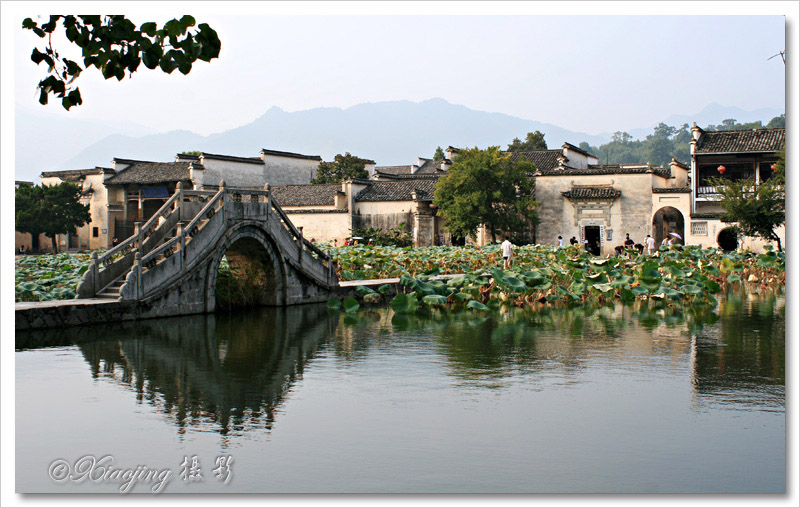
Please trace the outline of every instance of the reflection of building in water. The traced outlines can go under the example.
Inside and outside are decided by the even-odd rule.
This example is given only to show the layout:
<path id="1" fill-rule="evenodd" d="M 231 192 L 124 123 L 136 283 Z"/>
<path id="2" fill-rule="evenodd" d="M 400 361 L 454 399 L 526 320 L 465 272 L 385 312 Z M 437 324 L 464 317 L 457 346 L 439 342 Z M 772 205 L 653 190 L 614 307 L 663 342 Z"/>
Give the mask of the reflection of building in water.
<path id="1" fill-rule="evenodd" d="M 211 315 L 147 321 L 123 329 L 119 340 L 100 340 L 82 343 L 79 347 L 91 367 L 93 376 L 112 379 L 135 389 L 138 402 L 145 402 L 165 411 L 183 433 L 187 427 L 211 427 L 223 434 L 255 428 L 271 428 L 278 408 L 322 343 L 327 341 L 336 325 L 337 319 L 330 319 L 324 308 L 317 306 L 264 309 L 231 316 Z"/>
<path id="2" fill-rule="evenodd" d="M 694 394 L 698 403 L 725 403 L 729 408 L 733 404 L 764 409 L 783 409 L 785 405 L 785 317 L 776 318 L 776 314 L 784 314 L 785 299 L 768 293 L 760 295 L 753 293 L 742 292 L 738 294 L 731 294 L 721 300 L 718 313 L 721 320 L 717 326 L 704 328 L 697 334 L 693 344 L 694 361 L 692 362 Z"/>

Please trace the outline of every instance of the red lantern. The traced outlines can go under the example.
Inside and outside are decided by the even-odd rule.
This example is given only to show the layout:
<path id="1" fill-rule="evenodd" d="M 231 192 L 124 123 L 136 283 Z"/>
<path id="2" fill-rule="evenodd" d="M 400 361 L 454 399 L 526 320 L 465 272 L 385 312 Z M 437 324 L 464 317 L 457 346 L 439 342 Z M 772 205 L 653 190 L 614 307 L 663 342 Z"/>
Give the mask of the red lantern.
<path id="1" fill-rule="evenodd" d="M 773 173 L 777 173 L 777 169 L 776 165 L 773 164 L 771 167 L 771 168 L 773 172 Z"/>
<path id="2" fill-rule="evenodd" d="M 726 168 L 724 165 L 720 165 L 717 169 L 721 176 L 722 175 L 723 175 L 726 170 Z"/>

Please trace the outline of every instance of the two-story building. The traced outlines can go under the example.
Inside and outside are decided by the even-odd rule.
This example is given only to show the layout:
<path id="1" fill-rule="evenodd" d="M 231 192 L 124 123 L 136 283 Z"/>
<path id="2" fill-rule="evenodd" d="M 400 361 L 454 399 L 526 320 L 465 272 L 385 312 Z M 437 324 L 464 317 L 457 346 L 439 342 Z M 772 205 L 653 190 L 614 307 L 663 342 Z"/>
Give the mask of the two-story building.
<path id="1" fill-rule="evenodd" d="M 781 151 L 785 149 L 785 128 L 730 131 L 705 131 L 695 125 L 691 128 L 692 136 L 690 143 L 692 195 L 690 214 L 691 224 L 688 232 L 687 243 L 708 247 L 717 246 L 726 249 L 740 247 L 761 248 L 766 242 L 760 239 L 738 238 L 730 224 L 720 221 L 718 217 L 722 210 L 717 202 L 719 195 L 710 180 L 716 178 L 735 180 L 745 179 L 752 181 L 754 187 L 773 177 Z M 785 238 L 785 226 L 776 231 L 783 244 Z"/>

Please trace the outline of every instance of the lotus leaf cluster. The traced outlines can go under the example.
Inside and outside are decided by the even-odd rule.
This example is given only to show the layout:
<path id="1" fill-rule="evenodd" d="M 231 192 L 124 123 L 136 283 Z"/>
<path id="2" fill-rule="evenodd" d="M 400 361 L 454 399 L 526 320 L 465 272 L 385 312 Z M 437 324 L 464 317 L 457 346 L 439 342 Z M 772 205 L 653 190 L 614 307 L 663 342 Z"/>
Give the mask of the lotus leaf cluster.
<path id="1" fill-rule="evenodd" d="M 746 251 L 728 252 L 697 247 L 664 247 L 655 255 L 644 255 L 632 250 L 618 257 L 597 258 L 577 247 L 524 246 L 517 249 L 515 267 L 505 271 L 495 265 L 499 255 L 499 247 L 436 247 L 414 250 L 367 246 L 341 249 L 336 256 L 343 261 L 339 266 L 342 279 L 357 273 L 365 279 L 398 276 L 402 292 L 389 302 L 396 314 L 412 313 L 421 308 L 446 306 L 484 311 L 498 308 L 503 305 L 521 307 L 558 302 L 569 303 L 601 302 L 615 300 L 626 302 L 638 300 L 678 301 L 701 306 L 716 304 L 716 294 L 729 284 L 747 284 L 752 291 L 785 285 L 785 254 L 767 248 L 763 254 Z M 357 288 L 365 303 L 384 302 L 383 291 L 363 286 Z M 356 256 L 363 256 L 362 268 L 357 270 Z M 437 277 L 446 272 L 459 274 L 448 278 Z"/>
<path id="2" fill-rule="evenodd" d="M 84 273 L 88 268 L 91 257 L 87 254 L 79 254 L 64 253 L 55 255 L 27 256 L 19 258 L 15 263 L 15 301 L 42 301 L 72 299 L 76 296 L 76 288 Z"/>

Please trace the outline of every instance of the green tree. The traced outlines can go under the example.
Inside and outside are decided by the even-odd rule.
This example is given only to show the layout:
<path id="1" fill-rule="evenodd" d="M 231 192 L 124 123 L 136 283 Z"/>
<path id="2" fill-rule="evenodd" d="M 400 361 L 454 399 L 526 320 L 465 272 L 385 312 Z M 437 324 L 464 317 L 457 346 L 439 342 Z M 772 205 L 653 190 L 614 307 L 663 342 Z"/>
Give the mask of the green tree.
<path id="1" fill-rule="evenodd" d="M 437 182 L 434 202 L 447 222 L 447 227 L 454 235 L 475 238 L 478 227 L 484 225 L 490 232 L 493 242 L 499 232 L 513 232 L 522 228 L 526 222 L 535 224 L 539 221 L 536 210 L 539 205 L 533 198 L 534 183 L 529 174 L 535 171 L 535 166 L 527 160 L 512 161 L 509 155 L 503 154 L 497 146 L 484 150 L 474 148 L 462 151 L 445 176 L 441 177 Z"/>
<path id="2" fill-rule="evenodd" d="M 365 161 L 362 159 L 347 152 L 344 155 L 340 154 L 335 155 L 333 162 L 321 162 L 318 167 L 317 172 L 317 176 L 310 182 L 313 184 L 322 184 L 339 183 L 348 179 L 367 179 L 369 175 L 365 168 Z"/>
<path id="3" fill-rule="evenodd" d="M 15 227 L 17 231 L 31 233 L 33 241 L 32 250 L 38 250 L 38 238 L 42 233 L 51 238 L 54 250 L 57 251 L 56 234 L 74 233 L 76 228 L 85 225 L 90 219 L 89 206 L 80 204 L 81 190 L 77 185 L 67 182 L 61 184 L 49 186 L 38 185 L 34 186 L 27 185 L 18 187 L 15 194 Z"/>
<path id="4" fill-rule="evenodd" d="M 657 166 L 667 166 L 671 160 L 675 148 L 673 144 L 669 139 L 660 137 L 655 137 L 643 143 L 644 161 Z"/>
<path id="5" fill-rule="evenodd" d="M 529 151 L 546 150 L 548 149 L 544 137 L 545 135 L 538 130 L 532 133 L 528 133 L 524 142 L 518 138 L 514 138 L 511 144 L 508 145 L 507 151 L 510 152 Z"/>
<path id="6" fill-rule="evenodd" d="M 437 146 L 433 158 L 434 161 L 441 161 L 445 159 L 445 154 L 443 150 L 440 146 Z"/>
<path id="7" fill-rule="evenodd" d="M 202 153 L 201 151 L 197 150 L 189 150 L 191 151 L 186 151 L 180 152 L 184 155 L 200 156 Z"/>
<path id="8" fill-rule="evenodd" d="M 780 251 L 782 247 L 780 238 L 774 230 L 785 224 L 785 152 L 781 152 L 781 156 L 776 166 L 775 175 L 754 188 L 754 181 L 745 179 L 739 180 L 731 180 L 719 177 L 711 179 L 711 185 L 715 186 L 720 196 L 717 202 L 724 211 L 721 215 L 721 220 L 728 223 L 735 223 L 734 227 L 742 234 L 749 237 L 759 237 L 767 241 L 775 241 Z"/>
<path id="9" fill-rule="evenodd" d="M 596 156 L 598 155 L 598 150 L 596 147 L 592 147 L 589 143 L 584 141 L 579 144 L 579 148 L 584 151 L 592 154 Z"/>
<path id="10" fill-rule="evenodd" d="M 30 30 L 46 41 L 43 51 L 34 47 L 30 59 L 37 64 L 47 64 L 47 77 L 38 83 L 39 102 L 44 105 L 48 103 L 49 94 L 61 99 L 62 105 L 66 110 L 83 103 L 79 88 L 72 84 L 86 68 L 94 67 L 100 71 L 105 79 L 131 77 L 142 62 L 149 69 L 159 68 L 168 74 L 177 69 L 184 75 L 189 73 L 195 60 L 209 61 L 219 56 L 221 45 L 216 32 L 207 24 L 201 22 L 195 30 L 188 30 L 196 24 L 194 17 L 187 15 L 167 21 L 160 30 L 155 22 L 147 22 L 138 27 L 123 15 L 99 16 L 51 15 L 48 21 L 40 23 L 28 17 L 23 21 L 22 28 Z M 59 33 L 62 27 L 68 41 L 81 50 L 83 65 L 63 55 L 63 49 L 54 48 L 53 35 Z"/>
<path id="11" fill-rule="evenodd" d="M 773 118 L 767 123 L 766 127 L 769 128 L 785 128 L 785 114 L 783 114 L 778 117 Z"/>

